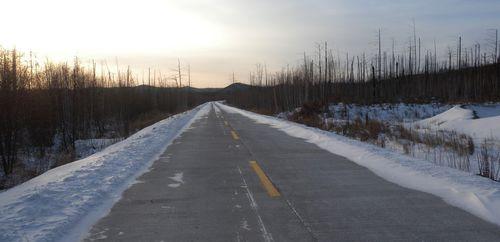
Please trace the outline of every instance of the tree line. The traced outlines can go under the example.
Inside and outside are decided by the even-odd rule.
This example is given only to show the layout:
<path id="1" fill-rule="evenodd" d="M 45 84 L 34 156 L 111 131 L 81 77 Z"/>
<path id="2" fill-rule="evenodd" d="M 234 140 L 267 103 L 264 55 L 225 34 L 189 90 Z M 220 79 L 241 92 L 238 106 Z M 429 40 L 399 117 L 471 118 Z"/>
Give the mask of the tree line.
<path id="1" fill-rule="evenodd" d="M 294 109 L 308 102 L 317 102 L 322 103 L 337 102 L 367 104 L 403 102 L 417 103 L 436 102 L 479 102 L 500 101 L 500 62 L 498 38 L 498 30 L 493 30 L 487 49 L 478 43 L 468 47 L 462 47 L 462 37 L 458 37 L 456 48 L 448 47 L 444 56 L 438 54 L 436 43 L 430 48 L 423 48 L 420 38 L 415 34 L 410 38 L 409 43 L 402 51 L 396 53 L 394 40 L 389 48 L 382 49 L 381 32 L 378 30 L 377 43 L 376 53 L 369 57 L 364 53 L 353 57 L 346 53 L 343 57 L 328 47 L 328 43 L 317 44 L 317 51 L 311 56 L 304 54 L 302 62 L 294 67 L 289 66 L 277 72 L 269 73 L 265 65 L 257 64 L 256 70 L 250 73 L 249 79 L 251 84 L 248 88 L 235 91 L 225 97 L 230 104 L 267 113 L 274 113 Z"/>
<path id="2" fill-rule="evenodd" d="M 13 173 L 17 166 L 22 166 L 19 155 L 34 154 L 39 158 L 43 157 L 48 149 L 57 146 L 58 151 L 72 154 L 75 149 L 75 140 L 108 137 L 126 137 L 137 130 L 155 121 L 188 109 L 211 98 L 207 95 L 192 92 L 190 87 L 182 84 L 183 79 L 188 78 L 187 82 L 190 86 L 190 74 L 185 75 L 180 63 L 174 77 L 166 77 L 155 71 L 149 71 L 148 76 L 142 80 L 143 85 L 139 85 L 139 81 L 129 68 L 123 71 L 112 72 L 104 65 L 98 70 L 96 63 L 84 66 L 76 57 L 72 64 L 47 62 L 43 65 L 38 64 L 31 56 L 20 54 L 15 50 L 0 49 L 0 155 L 2 171 L 7 176 Z"/>

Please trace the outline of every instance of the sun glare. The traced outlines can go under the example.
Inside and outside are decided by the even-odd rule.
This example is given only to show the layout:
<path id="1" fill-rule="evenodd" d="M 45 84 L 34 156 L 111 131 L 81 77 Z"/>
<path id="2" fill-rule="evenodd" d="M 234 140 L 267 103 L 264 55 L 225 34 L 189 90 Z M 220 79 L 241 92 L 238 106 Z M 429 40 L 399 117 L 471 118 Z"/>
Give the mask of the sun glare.
<path id="1" fill-rule="evenodd" d="M 3 23 L 13 23 L 3 25 L 0 37 L 0 44 L 8 48 L 15 47 L 22 50 L 31 50 L 46 54 L 53 58 L 64 56 L 85 55 L 91 56 L 108 55 L 182 53 L 182 51 L 203 49 L 223 44 L 224 34 L 221 26 L 218 26 L 190 13 L 184 12 L 171 2 L 154 0 L 146 1 L 116 0 L 104 1 L 93 0 L 81 1 L 53 0 L 44 1 L 30 0 L 20 0 L 2 3 L 4 10 L 0 18 Z"/>

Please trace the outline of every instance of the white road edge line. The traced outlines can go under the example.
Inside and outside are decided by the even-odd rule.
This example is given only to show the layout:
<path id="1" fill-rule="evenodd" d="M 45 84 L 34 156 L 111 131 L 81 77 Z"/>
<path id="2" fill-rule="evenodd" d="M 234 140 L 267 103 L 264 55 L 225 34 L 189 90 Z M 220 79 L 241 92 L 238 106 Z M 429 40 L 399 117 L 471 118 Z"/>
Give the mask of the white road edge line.
<path id="1" fill-rule="evenodd" d="M 293 213 L 299 220 L 305 228 L 309 233 L 311 237 L 312 237 L 314 241 L 318 241 L 318 240 L 312 230 L 310 224 L 305 221 L 295 208 L 291 202 L 287 199 L 285 199 L 286 202 L 289 207 L 292 211 Z"/>
<path id="2" fill-rule="evenodd" d="M 240 176 L 243 182 L 245 188 L 247 192 L 246 194 L 251 206 L 255 213 L 256 214 L 260 229 L 263 237 L 266 242 L 270 242 L 274 241 L 271 234 L 268 232 L 258 211 L 258 206 L 254 198 L 252 193 L 248 187 L 248 185 L 246 181 L 243 176 L 241 169 L 239 166 L 237 166 Z"/>

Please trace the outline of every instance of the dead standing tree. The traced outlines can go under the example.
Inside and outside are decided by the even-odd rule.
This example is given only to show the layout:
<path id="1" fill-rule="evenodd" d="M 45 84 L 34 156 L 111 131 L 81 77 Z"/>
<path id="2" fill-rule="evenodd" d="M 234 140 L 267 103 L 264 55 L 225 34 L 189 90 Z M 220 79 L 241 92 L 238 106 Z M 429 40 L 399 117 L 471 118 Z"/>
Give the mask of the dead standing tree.
<path id="1" fill-rule="evenodd" d="M 0 108 L 1 112 L 0 119 L 0 156 L 4 173 L 8 176 L 13 172 L 14 166 L 17 160 L 17 154 L 18 150 L 22 119 L 21 114 L 22 106 L 23 102 L 22 97 L 25 86 L 24 80 L 26 80 L 26 69 L 19 65 L 19 57 L 14 49 L 11 53 L 7 52 L 3 52 L 0 61 Z"/>

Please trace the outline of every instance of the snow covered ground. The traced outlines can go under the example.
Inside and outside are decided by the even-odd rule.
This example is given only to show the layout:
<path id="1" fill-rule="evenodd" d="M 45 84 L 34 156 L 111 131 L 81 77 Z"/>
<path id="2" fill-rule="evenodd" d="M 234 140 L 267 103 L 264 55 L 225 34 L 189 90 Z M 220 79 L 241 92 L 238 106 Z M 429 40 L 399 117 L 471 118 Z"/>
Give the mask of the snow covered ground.
<path id="1" fill-rule="evenodd" d="M 415 157 L 433 162 L 440 165 L 468 171 L 474 174 L 482 173 L 480 162 L 485 161 L 483 148 L 487 147 L 489 157 L 494 161 L 500 154 L 500 103 L 454 105 L 437 103 L 425 104 L 386 104 L 362 105 L 337 103 L 329 105 L 328 111 L 320 115 L 324 128 L 334 132 L 341 133 L 361 139 L 370 127 L 360 127 L 367 129 L 361 132 L 344 132 L 347 123 L 364 122 L 370 120 L 378 121 L 384 124 L 384 128 L 375 140 L 372 135 L 367 141 L 401 153 L 409 154 Z M 298 119 L 292 115 L 299 113 L 300 108 L 293 112 L 281 113 L 278 117 L 289 120 Z M 406 128 L 406 133 L 402 133 L 400 127 Z M 420 139 L 414 136 L 420 134 Z M 473 152 L 467 155 L 465 151 Z"/>
<path id="2" fill-rule="evenodd" d="M 445 111 L 453 107 L 453 105 L 449 105 L 437 103 L 427 104 L 404 104 L 406 103 L 390 104 L 365 105 L 349 104 L 338 103 L 329 105 L 329 112 L 327 118 L 338 120 L 354 120 L 358 118 L 364 120 L 366 116 L 370 119 L 375 119 L 380 121 L 393 122 L 409 122 L 419 120 L 430 117 Z M 287 119 L 293 112 L 287 112 L 285 113 L 280 113 L 278 117 Z"/>
<path id="3" fill-rule="evenodd" d="M 397 122 L 408 122 L 430 117 L 447 110 L 453 106 L 438 103 L 426 104 L 411 104 L 399 103 L 397 104 L 388 104 L 372 105 L 368 106 L 364 105 L 342 104 L 334 104 L 329 106 L 330 112 L 334 114 L 335 117 L 343 118 L 346 108 L 350 121 L 359 118 L 363 120 L 367 115 L 369 119 L 375 119 L 380 121 Z"/>
<path id="4" fill-rule="evenodd" d="M 259 123 L 267 124 L 280 130 L 294 137 L 302 138 L 332 153 L 346 157 L 356 163 L 369 169 L 382 178 L 405 187 L 433 194 L 441 198 L 448 203 L 454 206 L 459 207 L 488 221 L 500 225 L 500 183 L 470 173 L 447 167 L 439 166 L 428 161 L 411 157 L 386 149 L 329 132 L 273 117 L 261 115 L 227 106 L 219 103 L 219 107 L 227 112 L 241 114 L 254 120 Z"/>
<path id="5" fill-rule="evenodd" d="M 77 158 L 81 159 L 87 157 L 104 149 L 109 146 L 122 140 L 123 139 L 117 138 L 112 139 L 106 138 L 101 138 L 99 139 L 94 139 L 76 140 L 75 143 L 75 154 Z"/>
<path id="6" fill-rule="evenodd" d="M 185 130 L 195 120 L 207 114 L 210 109 L 211 104 L 204 104 L 190 111 L 173 116 L 148 127 L 140 131 L 126 139 L 86 158 L 58 167 L 15 187 L 0 193 L 0 241 L 70 241 L 79 240 L 87 231 L 92 224 L 107 213 L 112 206 L 120 197 L 122 192 L 134 182 L 137 177 L 144 173 L 173 140 Z"/>
<path id="7" fill-rule="evenodd" d="M 473 110 L 478 118 L 485 118 L 497 116 L 500 116 L 500 103 L 488 103 L 484 104 L 474 104 L 464 105 L 464 108 Z"/>
<path id="8" fill-rule="evenodd" d="M 3 180 L 4 189 L 12 187 L 24 182 L 32 178 L 38 174 L 41 174 L 54 167 L 71 161 L 85 158 L 104 149 L 109 146 L 124 139 L 122 138 L 104 138 L 84 139 L 76 140 L 75 143 L 74 158 L 69 151 L 63 151 L 62 147 L 62 141 L 60 135 L 55 135 L 53 139 L 53 146 L 43 148 L 43 155 L 40 155 L 40 151 L 38 147 L 27 147 L 18 155 L 18 159 L 22 165 L 22 170 L 18 170 L 15 172 L 7 179 L 4 175 L 2 170 L 0 170 L 0 183 Z"/>
<path id="9" fill-rule="evenodd" d="M 475 143 L 479 144 L 486 139 L 491 139 L 500 141 L 500 105 L 488 107 L 476 105 L 474 106 L 464 106 L 466 107 L 457 106 L 437 115 L 414 123 L 414 127 L 421 129 L 454 131 L 458 133 L 466 134 L 473 138 Z"/>

